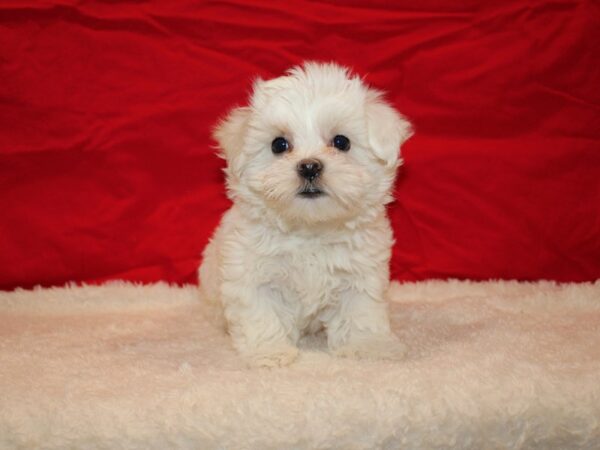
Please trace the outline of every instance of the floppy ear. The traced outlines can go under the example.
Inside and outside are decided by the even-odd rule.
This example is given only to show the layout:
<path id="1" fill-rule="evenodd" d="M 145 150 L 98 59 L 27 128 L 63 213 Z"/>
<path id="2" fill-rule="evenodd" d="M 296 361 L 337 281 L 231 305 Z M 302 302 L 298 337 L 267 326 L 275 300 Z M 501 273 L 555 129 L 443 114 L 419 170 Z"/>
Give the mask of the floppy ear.
<path id="1" fill-rule="evenodd" d="M 369 143 L 375 155 L 389 167 L 396 167 L 400 162 L 400 147 L 413 133 L 411 124 L 405 118 L 386 102 L 382 98 L 381 93 L 375 91 L 370 93 L 367 98 L 366 109 L 368 136 Z"/>
<path id="2" fill-rule="evenodd" d="M 230 162 L 240 151 L 243 144 L 245 131 L 250 113 L 250 108 L 246 107 L 237 107 L 230 111 L 228 115 L 218 123 L 213 132 L 213 137 L 220 147 L 220 156 Z"/>

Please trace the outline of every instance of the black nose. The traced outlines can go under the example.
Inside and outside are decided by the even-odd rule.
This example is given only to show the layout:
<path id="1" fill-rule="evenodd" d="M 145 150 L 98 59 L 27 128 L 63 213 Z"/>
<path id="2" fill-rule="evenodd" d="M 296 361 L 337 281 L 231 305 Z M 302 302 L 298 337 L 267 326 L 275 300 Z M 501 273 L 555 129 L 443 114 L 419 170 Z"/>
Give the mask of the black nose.
<path id="1" fill-rule="evenodd" d="M 297 168 L 298 172 L 301 177 L 311 181 L 318 177 L 323 168 L 322 162 L 317 159 L 302 159 L 298 164 Z"/>

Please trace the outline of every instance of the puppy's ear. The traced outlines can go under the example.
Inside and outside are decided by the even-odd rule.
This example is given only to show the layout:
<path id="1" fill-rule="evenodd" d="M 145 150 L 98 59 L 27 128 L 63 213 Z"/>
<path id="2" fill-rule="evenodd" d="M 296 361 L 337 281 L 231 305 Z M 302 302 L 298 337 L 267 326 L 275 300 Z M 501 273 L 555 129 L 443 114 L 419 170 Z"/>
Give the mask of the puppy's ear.
<path id="1" fill-rule="evenodd" d="M 220 156 L 229 161 L 231 161 L 240 151 L 243 144 L 245 131 L 250 113 L 250 108 L 246 107 L 237 107 L 232 110 L 215 128 L 213 132 L 213 137 L 220 147 Z"/>
<path id="2" fill-rule="evenodd" d="M 389 167 L 396 167 L 400 162 L 400 147 L 406 140 L 412 136 L 413 132 L 411 124 L 382 98 L 382 93 L 372 90 L 367 95 L 366 110 L 368 135 L 369 143 L 375 155 Z"/>

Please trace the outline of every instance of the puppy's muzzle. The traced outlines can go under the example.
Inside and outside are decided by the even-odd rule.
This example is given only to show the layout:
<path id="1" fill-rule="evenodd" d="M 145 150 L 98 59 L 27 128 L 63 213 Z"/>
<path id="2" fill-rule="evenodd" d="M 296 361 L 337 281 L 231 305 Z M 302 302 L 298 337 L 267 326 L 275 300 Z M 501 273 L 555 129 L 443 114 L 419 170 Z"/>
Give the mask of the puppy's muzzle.
<path id="1" fill-rule="evenodd" d="M 312 182 L 320 175 L 323 169 L 323 165 L 321 161 L 317 159 L 303 159 L 298 163 L 297 168 L 298 174 L 307 181 Z"/>

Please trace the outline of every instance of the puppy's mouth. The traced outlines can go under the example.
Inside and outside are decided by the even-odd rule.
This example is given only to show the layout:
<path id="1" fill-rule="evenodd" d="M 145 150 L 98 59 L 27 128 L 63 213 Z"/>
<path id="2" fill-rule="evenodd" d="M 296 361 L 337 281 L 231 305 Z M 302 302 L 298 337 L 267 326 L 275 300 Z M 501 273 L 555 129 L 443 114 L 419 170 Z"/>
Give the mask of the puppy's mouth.
<path id="1" fill-rule="evenodd" d="M 326 194 L 326 193 L 318 187 L 312 184 L 308 184 L 304 186 L 303 186 L 301 190 L 299 191 L 297 195 L 304 198 L 315 198 L 323 196 L 327 195 Z"/>

